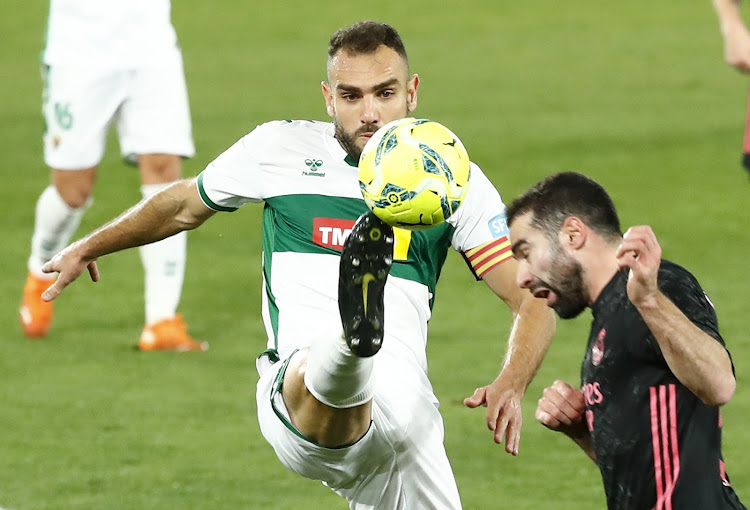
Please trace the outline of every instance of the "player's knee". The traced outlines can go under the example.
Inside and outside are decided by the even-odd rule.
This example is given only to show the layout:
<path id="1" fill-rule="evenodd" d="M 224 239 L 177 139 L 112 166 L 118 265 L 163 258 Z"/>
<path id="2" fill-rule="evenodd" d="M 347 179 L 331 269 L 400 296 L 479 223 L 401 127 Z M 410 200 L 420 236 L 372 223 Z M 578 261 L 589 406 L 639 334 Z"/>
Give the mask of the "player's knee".
<path id="1" fill-rule="evenodd" d="M 62 200 L 69 206 L 73 208 L 80 208 L 87 205 L 93 191 L 96 175 L 96 167 L 78 170 L 52 170 L 52 178 L 53 184 Z"/>
<path id="2" fill-rule="evenodd" d="M 87 205 L 93 190 L 93 184 L 81 183 L 76 185 L 72 184 L 62 185 L 64 186 L 56 185 L 57 192 L 63 200 L 69 207 L 78 209 Z"/>
<path id="3" fill-rule="evenodd" d="M 138 162 L 144 184 L 167 183 L 177 181 L 181 176 L 181 160 L 179 156 L 170 154 L 144 154 L 139 156 Z"/>
<path id="4" fill-rule="evenodd" d="M 287 407 L 291 411 L 301 404 L 304 399 L 314 398 L 307 389 L 304 380 L 307 367 L 307 361 L 309 353 L 309 349 L 302 349 L 296 353 L 292 357 L 284 375 L 282 394 Z"/>

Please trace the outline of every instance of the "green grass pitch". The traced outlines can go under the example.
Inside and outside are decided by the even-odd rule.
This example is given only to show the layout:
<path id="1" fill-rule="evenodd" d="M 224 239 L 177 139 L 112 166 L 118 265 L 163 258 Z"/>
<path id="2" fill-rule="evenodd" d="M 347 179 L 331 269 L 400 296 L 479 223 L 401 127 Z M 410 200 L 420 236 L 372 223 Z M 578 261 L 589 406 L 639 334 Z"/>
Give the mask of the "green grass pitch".
<path id="1" fill-rule="evenodd" d="M 422 79 L 417 115 L 438 120 L 456 132 L 508 201 L 548 173 L 572 169 L 592 175 L 610 190 L 626 225 L 650 223 L 662 241 L 665 256 L 691 268 L 712 298 L 737 368 L 738 392 L 725 408 L 724 449 L 728 471 L 741 497 L 750 500 L 750 428 L 750 338 L 747 324 L 750 239 L 750 181 L 739 165 L 748 80 L 723 64 L 721 40 L 710 2 L 529 1 L 523 2 L 469 0 L 453 5 L 422 0 L 372 3 L 290 1 L 270 6 L 258 1 L 174 2 L 173 17 L 183 47 L 198 154 L 183 167 L 190 177 L 260 121 L 289 118 L 326 119 L 321 90 L 328 37 L 336 28 L 365 17 L 390 22 L 400 30 L 409 51 L 412 68 Z M 132 350 L 142 326 L 142 274 L 136 250 L 101 259 L 101 283 L 77 282 L 58 303 L 53 329 L 46 341 L 32 342 L 22 338 L 16 321 L 36 198 L 49 179 L 41 157 L 40 81 L 38 63 L 48 8 L 45 0 L 5 0 L 0 19 L 0 126 L 3 279 L 0 283 L 0 507 L 17 510 L 70 509 L 345 509 L 345 503 L 319 484 L 286 472 L 260 434 L 254 412 L 255 358 L 266 343 L 260 317 L 260 207 L 247 206 L 237 213 L 218 215 L 189 237 L 188 268 L 181 307 L 196 337 L 210 341 L 212 349 L 204 355 L 142 354 Z M 485 428 L 483 411 L 463 408 L 460 400 L 493 379 L 499 367 L 511 316 L 483 285 L 473 283 L 459 256 L 451 256 L 439 286 L 429 346 L 430 372 L 445 420 L 446 443 L 466 509 L 602 509 L 605 502 L 597 470 L 571 442 L 537 425 L 532 414 L 543 387 L 558 378 L 576 382 L 589 324 L 587 317 L 559 324 L 559 333 L 523 404 L 525 421 L 519 458 L 508 457 Z M 137 172 L 120 162 L 113 138 L 99 174 L 94 205 L 84 218 L 79 237 L 139 200 Z"/>

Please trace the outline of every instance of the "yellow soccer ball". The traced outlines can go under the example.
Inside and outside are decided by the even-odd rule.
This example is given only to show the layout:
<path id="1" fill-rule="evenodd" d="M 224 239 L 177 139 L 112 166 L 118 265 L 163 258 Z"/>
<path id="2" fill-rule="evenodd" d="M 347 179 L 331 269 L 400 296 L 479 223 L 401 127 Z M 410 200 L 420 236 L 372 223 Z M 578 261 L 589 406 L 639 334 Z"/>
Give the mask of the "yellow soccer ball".
<path id="1" fill-rule="evenodd" d="M 440 123 L 426 119 L 404 118 L 392 122 L 380 128 L 365 145 L 359 161 L 359 181 L 362 194 L 367 205 L 378 218 L 393 226 L 416 230 L 425 229 L 442 223 L 456 211 L 466 196 L 470 180 L 470 164 L 468 154 L 462 143 L 456 135 Z"/>

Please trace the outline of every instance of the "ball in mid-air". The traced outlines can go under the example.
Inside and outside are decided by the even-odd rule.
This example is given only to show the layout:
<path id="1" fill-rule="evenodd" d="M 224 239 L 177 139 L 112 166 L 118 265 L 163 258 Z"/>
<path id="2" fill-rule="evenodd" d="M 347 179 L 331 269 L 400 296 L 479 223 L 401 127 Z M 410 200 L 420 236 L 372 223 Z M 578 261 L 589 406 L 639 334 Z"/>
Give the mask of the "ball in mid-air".
<path id="1" fill-rule="evenodd" d="M 440 123 L 426 119 L 404 118 L 389 123 L 380 128 L 365 145 L 359 161 L 359 181 L 361 192 L 368 207 L 383 221 L 393 226 L 416 230 L 428 228 L 440 224 L 456 211 L 466 196 L 470 180 L 470 161 L 466 150 L 456 135 Z"/>

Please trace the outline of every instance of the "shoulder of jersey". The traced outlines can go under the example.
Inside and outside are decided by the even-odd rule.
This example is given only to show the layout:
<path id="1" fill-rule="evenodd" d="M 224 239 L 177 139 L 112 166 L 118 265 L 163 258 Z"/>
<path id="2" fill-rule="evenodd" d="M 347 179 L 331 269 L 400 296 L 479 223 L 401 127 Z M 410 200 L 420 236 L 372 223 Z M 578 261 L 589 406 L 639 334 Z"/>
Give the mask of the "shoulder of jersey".
<path id="1" fill-rule="evenodd" d="M 330 123 L 314 121 L 298 120 L 274 120 L 259 125 L 244 138 L 252 141 L 253 146 L 268 149 L 275 147 L 288 145 L 291 140 L 299 140 L 320 137 L 324 135 Z"/>
<path id="2" fill-rule="evenodd" d="M 331 124 L 327 122 L 310 120 L 276 120 L 264 123 L 258 126 L 256 130 L 262 131 L 270 134 L 276 132 L 280 133 L 309 132 L 314 132 L 323 133 Z"/>

